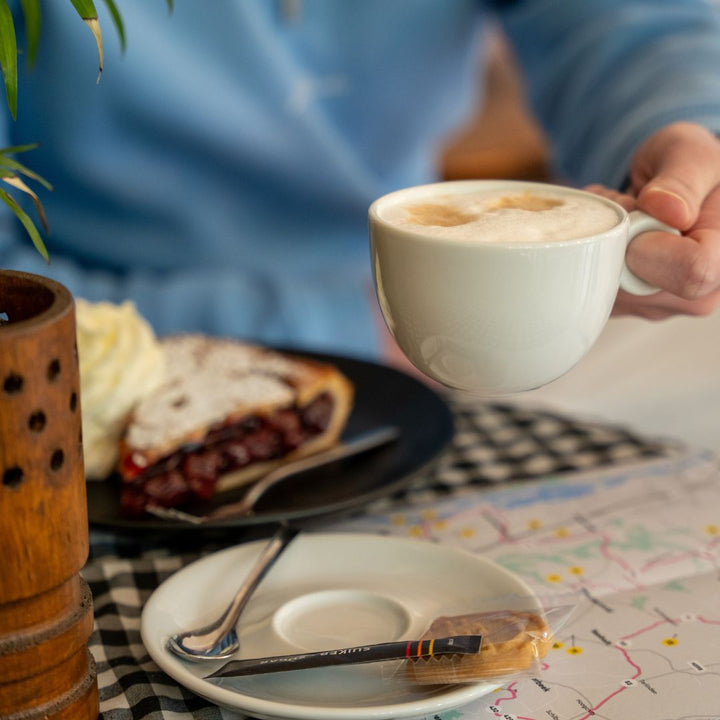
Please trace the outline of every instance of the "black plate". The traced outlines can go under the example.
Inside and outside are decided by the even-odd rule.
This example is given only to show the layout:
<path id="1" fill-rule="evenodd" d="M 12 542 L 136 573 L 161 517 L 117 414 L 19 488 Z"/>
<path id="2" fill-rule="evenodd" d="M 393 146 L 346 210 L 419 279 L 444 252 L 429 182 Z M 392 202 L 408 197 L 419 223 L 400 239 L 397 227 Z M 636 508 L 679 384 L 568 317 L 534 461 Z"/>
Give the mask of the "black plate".
<path id="1" fill-rule="evenodd" d="M 355 359 L 303 352 L 298 354 L 335 364 L 355 385 L 355 403 L 343 437 L 350 438 L 382 425 L 396 425 L 400 430 L 400 438 L 392 444 L 328 469 L 305 474 L 296 481 L 289 479 L 263 496 L 251 517 L 211 521 L 200 526 L 156 518 L 131 519 L 121 516 L 118 484 L 112 481 L 87 483 L 88 512 L 90 525 L 128 531 L 188 532 L 235 527 L 244 527 L 344 512 L 399 490 L 417 473 L 437 457 L 451 440 L 453 433 L 452 415 L 444 400 L 419 380 L 389 367 Z M 192 507 L 192 511 L 202 514 L 222 504 L 240 499 L 243 489 L 218 495 L 213 501 Z"/>

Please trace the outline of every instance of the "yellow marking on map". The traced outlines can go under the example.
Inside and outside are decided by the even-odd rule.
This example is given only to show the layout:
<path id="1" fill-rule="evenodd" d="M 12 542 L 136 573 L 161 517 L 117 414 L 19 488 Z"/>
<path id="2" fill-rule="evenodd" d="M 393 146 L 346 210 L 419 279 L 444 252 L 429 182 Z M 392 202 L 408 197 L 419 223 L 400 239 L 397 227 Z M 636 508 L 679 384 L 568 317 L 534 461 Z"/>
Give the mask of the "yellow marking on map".
<path id="1" fill-rule="evenodd" d="M 710 524 L 705 527 L 705 530 L 706 534 L 710 535 L 715 536 L 720 534 L 720 525 Z"/>
<path id="2" fill-rule="evenodd" d="M 569 529 L 565 527 L 558 527 L 554 532 L 555 536 L 562 538 L 569 537 L 570 533 Z"/>
<path id="3" fill-rule="evenodd" d="M 577 576 L 585 574 L 584 573 L 584 568 L 579 566 L 572 566 L 567 570 L 572 574 Z"/>
<path id="4" fill-rule="evenodd" d="M 471 528 L 464 528 L 460 531 L 460 535 L 464 538 L 472 538 L 474 537 L 476 533 L 475 529 Z"/>
<path id="5" fill-rule="evenodd" d="M 442 531 L 446 529 L 447 527 L 447 521 L 445 520 L 436 520 L 432 522 L 432 527 L 438 531 Z"/>
<path id="6" fill-rule="evenodd" d="M 670 638 L 666 638 L 662 640 L 662 644 L 669 647 L 676 646 L 679 642 L 677 638 L 671 637 Z"/>
<path id="7" fill-rule="evenodd" d="M 546 581 L 550 583 L 559 583 L 563 581 L 562 576 L 558 574 L 553 574 L 546 575 Z"/>
<path id="8" fill-rule="evenodd" d="M 393 515 L 391 518 L 391 524 L 395 526 L 401 526 L 406 524 L 406 517 L 403 515 Z"/>
<path id="9" fill-rule="evenodd" d="M 571 655 L 577 655 L 582 654 L 583 650 L 581 647 L 575 646 L 571 646 L 567 648 L 566 652 Z"/>
<path id="10" fill-rule="evenodd" d="M 413 536 L 414 537 L 419 537 L 423 535 L 423 531 L 422 527 L 418 526 L 411 526 L 408 530 L 409 535 Z"/>
<path id="11" fill-rule="evenodd" d="M 543 525 L 542 521 L 538 519 L 532 519 L 528 520 L 527 525 L 528 529 L 533 530 L 539 530 Z"/>
<path id="12" fill-rule="evenodd" d="M 422 512 L 422 518 L 425 520 L 431 520 L 435 518 L 436 516 L 436 511 L 431 509 L 427 509 Z"/>

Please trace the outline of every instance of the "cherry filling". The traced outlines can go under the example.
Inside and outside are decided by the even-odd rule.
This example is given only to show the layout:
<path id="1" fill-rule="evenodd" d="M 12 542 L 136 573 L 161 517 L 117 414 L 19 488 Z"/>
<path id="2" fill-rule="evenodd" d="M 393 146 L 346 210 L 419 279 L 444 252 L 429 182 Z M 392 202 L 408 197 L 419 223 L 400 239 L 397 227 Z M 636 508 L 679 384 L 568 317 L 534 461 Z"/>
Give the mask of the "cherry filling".
<path id="1" fill-rule="evenodd" d="M 253 463 L 271 460 L 286 455 L 314 436 L 320 434 L 328 427 L 333 409 L 333 398 L 324 392 L 303 408 L 294 407 L 279 410 L 267 417 L 250 417 L 237 422 L 212 428 L 201 444 L 183 447 L 147 468 L 140 467 L 132 459 L 132 453 L 124 460 L 122 469 L 121 508 L 124 514 L 132 516 L 142 515 L 148 503 L 166 507 L 174 507 L 198 500 L 206 500 L 214 494 L 217 480 L 220 476 L 245 467 Z"/>

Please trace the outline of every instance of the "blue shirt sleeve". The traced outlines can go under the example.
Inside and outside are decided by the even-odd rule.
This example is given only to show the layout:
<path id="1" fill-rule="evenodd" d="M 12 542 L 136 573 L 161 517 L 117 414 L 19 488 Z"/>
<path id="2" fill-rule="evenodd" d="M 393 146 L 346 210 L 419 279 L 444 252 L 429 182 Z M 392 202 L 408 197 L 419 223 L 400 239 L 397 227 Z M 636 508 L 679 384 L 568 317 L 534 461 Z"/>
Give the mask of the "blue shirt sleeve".
<path id="1" fill-rule="evenodd" d="M 527 80 L 531 103 L 554 146 L 557 177 L 579 184 L 598 182 L 618 188 L 628 173 L 631 157 L 640 143 L 657 129 L 671 122 L 683 120 L 701 123 L 714 132 L 720 131 L 720 18 L 717 7 L 706 0 L 517 0 L 497 3 L 498 14 L 514 47 Z"/>

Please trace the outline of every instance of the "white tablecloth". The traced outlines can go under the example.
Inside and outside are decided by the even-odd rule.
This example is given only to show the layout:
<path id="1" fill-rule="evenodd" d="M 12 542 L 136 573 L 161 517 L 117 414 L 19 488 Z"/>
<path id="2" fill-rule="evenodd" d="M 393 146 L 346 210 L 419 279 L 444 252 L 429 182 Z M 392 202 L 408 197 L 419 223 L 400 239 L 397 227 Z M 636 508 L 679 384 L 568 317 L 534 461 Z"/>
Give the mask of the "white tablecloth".
<path id="1" fill-rule="evenodd" d="M 704 318 L 679 317 L 664 321 L 654 322 L 636 318 L 613 318 L 589 354 L 566 375 L 550 385 L 512 398 L 513 402 L 528 406 L 549 408 L 592 419 L 621 423 L 647 435 L 673 438 L 693 447 L 716 450 L 720 447 L 720 311 Z"/>

